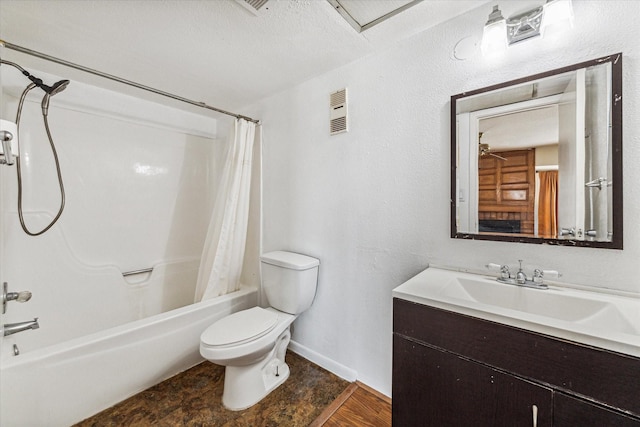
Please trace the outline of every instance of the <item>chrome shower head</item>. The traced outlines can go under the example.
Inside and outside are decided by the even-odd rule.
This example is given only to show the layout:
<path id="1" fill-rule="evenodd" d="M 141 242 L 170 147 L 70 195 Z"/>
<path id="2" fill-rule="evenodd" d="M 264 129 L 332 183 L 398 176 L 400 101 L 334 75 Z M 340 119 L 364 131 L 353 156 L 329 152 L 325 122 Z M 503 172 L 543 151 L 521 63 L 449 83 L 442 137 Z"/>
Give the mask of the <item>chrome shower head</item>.
<path id="1" fill-rule="evenodd" d="M 53 84 L 50 88 L 44 90 L 51 96 L 55 95 L 63 91 L 69 85 L 70 81 L 68 80 L 62 80 Z"/>
<path id="2" fill-rule="evenodd" d="M 50 87 L 45 85 L 41 86 L 41 87 L 46 93 L 43 98 L 41 103 L 42 113 L 44 116 L 48 115 L 49 100 L 53 96 L 63 91 L 67 87 L 70 82 L 69 80 L 62 80 L 55 83 Z"/>

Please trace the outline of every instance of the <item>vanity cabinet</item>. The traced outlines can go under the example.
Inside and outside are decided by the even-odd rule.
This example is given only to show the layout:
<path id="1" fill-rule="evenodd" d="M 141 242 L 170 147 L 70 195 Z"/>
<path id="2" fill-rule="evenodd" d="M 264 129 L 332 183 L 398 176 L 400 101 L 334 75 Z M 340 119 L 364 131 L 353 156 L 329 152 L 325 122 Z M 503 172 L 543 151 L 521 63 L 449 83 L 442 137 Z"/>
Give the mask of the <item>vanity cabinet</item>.
<path id="1" fill-rule="evenodd" d="M 392 412 L 394 426 L 546 426 L 567 427 L 640 426 L 640 359 L 555 338 L 545 335 L 396 298 L 394 302 Z"/>

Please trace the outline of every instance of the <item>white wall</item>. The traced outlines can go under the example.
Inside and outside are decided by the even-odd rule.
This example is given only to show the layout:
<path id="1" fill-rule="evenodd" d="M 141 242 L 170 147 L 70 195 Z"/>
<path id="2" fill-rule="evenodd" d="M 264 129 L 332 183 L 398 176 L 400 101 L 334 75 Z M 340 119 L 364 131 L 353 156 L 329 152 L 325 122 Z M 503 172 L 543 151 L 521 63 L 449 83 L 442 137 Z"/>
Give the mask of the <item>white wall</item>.
<path id="1" fill-rule="evenodd" d="M 635 219 L 640 208 L 640 169 L 634 166 L 640 162 L 639 43 L 635 29 L 640 12 L 640 1 L 574 1 L 575 28 L 562 34 L 512 47 L 502 58 L 489 59 L 478 56 L 462 62 L 451 58 L 454 45 L 465 36 L 479 36 L 490 9 L 490 4 L 400 43 L 387 50 L 325 74 L 259 102 L 247 109 L 264 122 L 264 250 L 288 249 L 316 256 L 321 260 L 319 287 L 314 305 L 295 322 L 294 340 L 319 354 L 356 371 L 360 380 L 389 395 L 391 391 L 391 290 L 426 267 L 428 263 L 481 269 L 488 261 L 515 264 L 520 257 L 527 265 L 560 270 L 568 282 L 640 293 L 637 265 L 640 255 L 640 224 Z M 451 95 L 620 51 L 624 52 L 624 251 L 544 246 L 528 244 L 454 240 L 449 237 L 449 155 L 450 151 L 449 104 Z M 345 86 L 349 91 L 350 133 L 328 136 L 329 93 Z"/>

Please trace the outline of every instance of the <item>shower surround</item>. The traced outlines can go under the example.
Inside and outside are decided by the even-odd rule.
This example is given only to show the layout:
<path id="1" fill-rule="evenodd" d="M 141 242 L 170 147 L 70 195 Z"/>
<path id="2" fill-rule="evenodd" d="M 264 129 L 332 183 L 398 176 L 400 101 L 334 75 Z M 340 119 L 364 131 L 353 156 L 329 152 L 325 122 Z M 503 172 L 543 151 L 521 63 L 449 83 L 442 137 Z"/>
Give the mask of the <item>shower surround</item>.
<path id="1" fill-rule="evenodd" d="M 49 108 L 49 122 L 58 153 L 66 194 L 66 206 L 59 221 L 46 233 L 37 237 L 28 236 L 20 228 L 17 211 L 17 183 L 15 166 L 0 166 L 0 201 L 2 237 L 0 251 L 2 281 L 8 281 L 10 292 L 29 290 L 34 296 L 26 303 L 9 302 L 1 323 L 6 324 L 39 318 L 40 328 L 1 338 L 3 381 L 25 362 L 49 361 L 46 367 L 34 365 L 35 372 L 48 372 L 56 366 L 73 366 L 90 356 L 77 350 L 88 343 L 88 351 L 96 346 L 114 345 L 106 353 L 119 354 L 137 341 L 146 342 L 180 331 L 184 325 L 154 319 L 175 319 L 170 310 L 203 310 L 202 305 L 192 305 L 202 249 L 224 159 L 225 143 L 218 137 L 217 120 L 82 83 L 67 75 L 71 82 L 66 90 L 52 99 Z M 49 223 L 58 209 L 60 198 L 53 159 L 42 122 L 40 107 L 42 94 L 33 89 L 25 102 L 20 125 L 20 138 L 24 217 L 28 228 L 38 230 Z M 256 305 L 255 287 L 237 302 L 230 302 L 195 316 L 197 327 L 188 333 L 194 343 L 184 342 L 156 375 L 148 376 L 129 387 L 138 391 L 199 361 L 198 335 L 216 316 Z M 19 95 L 28 82 L 15 70 L 3 65 L 1 119 L 14 121 Z M 9 393 L 3 383 L 2 402 L 3 425 L 10 420 Z M 50 411 L 46 396 L 37 394 L 33 403 L 42 416 Z M 105 338 L 113 334 L 124 337 L 129 324 L 138 332 L 121 342 Z M 46 81 L 59 81 L 59 77 L 37 72 Z M 45 382 L 50 375 L 35 375 L 31 380 Z M 136 366 L 120 366 L 112 360 L 120 372 Z M 61 354 L 71 355 L 73 359 L 58 359 Z M 165 341 L 161 346 L 171 348 L 174 344 Z M 139 331 L 141 325 L 153 326 Z"/>

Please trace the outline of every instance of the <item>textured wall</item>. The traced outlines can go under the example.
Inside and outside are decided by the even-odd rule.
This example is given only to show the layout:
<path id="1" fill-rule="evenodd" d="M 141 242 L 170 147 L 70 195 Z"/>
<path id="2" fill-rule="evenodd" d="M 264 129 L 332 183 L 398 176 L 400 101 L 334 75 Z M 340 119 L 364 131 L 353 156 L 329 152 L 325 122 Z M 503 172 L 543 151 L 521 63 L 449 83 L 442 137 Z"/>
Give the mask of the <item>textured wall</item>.
<path id="1" fill-rule="evenodd" d="M 511 48 L 502 58 L 488 59 L 478 56 L 462 62 L 451 58 L 456 42 L 469 34 L 479 36 L 490 7 L 483 7 L 395 45 L 387 51 L 367 57 L 264 100 L 248 108 L 263 120 L 265 133 L 264 162 L 264 250 L 290 249 L 321 258 L 319 287 L 315 303 L 295 324 L 294 339 L 325 357 L 356 370 L 360 380 L 390 395 L 391 385 L 391 290 L 426 267 L 427 263 L 481 269 L 488 261 L 515 264 L 517 259 L 524 259 L 526 265 L 561 270 L 565 282 L 640 293 L 637 265 L 640 255 L 640 226 L 635 217 L 640 210 L 640 169 L 634 166 L 640 163 L 639 42 L 634 30 L 640 11 L 640 1 L 575 1 L 575 28 L 559 36 L 535 40 Z M 449 236 L 449 96 L 462 92 L 621 51 L 624 55 L 624 178 L 625 249 L 621 251 L 490 242 L 452 240 Z M 350 133 L 328 136 L 328 93 L 347 86 L 349 91 Z"/>

